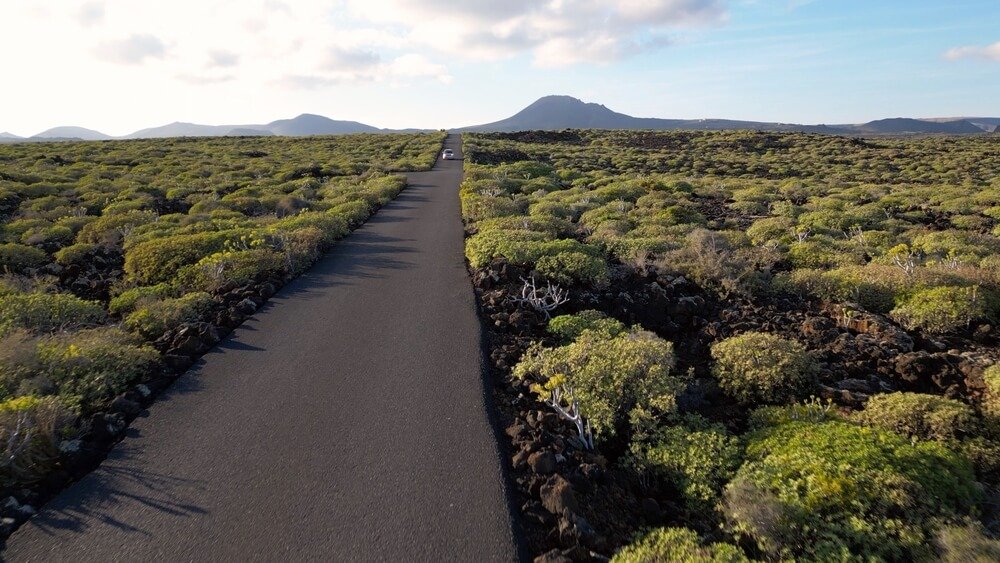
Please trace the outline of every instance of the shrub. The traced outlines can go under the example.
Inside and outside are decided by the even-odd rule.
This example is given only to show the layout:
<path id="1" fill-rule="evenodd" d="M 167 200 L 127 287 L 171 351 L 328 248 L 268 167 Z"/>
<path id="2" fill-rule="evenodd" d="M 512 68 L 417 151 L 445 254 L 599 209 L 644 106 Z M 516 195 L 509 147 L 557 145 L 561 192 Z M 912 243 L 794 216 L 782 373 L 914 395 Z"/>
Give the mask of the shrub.
<path id="1" fill-rule="evenodd" d="M 269 225 L 266 232 L 272 234 L 284 233 L 286 234 L 306 228 L 316 228 L 323 234 L 321 245 L 325 248 L 344 237 L 350 230 L 347 220 L 337 215 L 323 212 L 304 212 L 275 222 Z"/>
<path id="2" fill-rule="evenodd" d="M 560 315 L 550 320 L 547 326 L 547 331 L 552 334 L 558 336 L 566 343 L 572 342 L 585 331 L 593 331 L 611 337 L 627 332 L 624 324 L 598 311 L 592 310 L 587 310 L 571 315 Z"/>
<path id="3" fill-rule="evenodd" d="M 746 461 L 725 491 L 725 510 L 732 530 L 753 540 L 761 550 L 775 557 L 817 560 L 849 560 L 854 553 L 877 559 L 908 560 L 929 558 L 928 542 L 939 520 L 954 520 L 972 510 L 978 494 L 969 462 L 936 442 L 915 443 L 892 432 L 835 421 L 817 423 L 797 421 L 756 431 L 749 436 Z"/>
<path id="4" fill-rule="evenodd" d="M 137 244 L 126 252 L 124 270 L 133 281 L 143 285 L 152 285 L 171 280 L 182 267 L 196 263 L 204 257 L 223 250 L 228 241 L 237 239 L 243 233 L 236 231 L 215 231 L 158 238 Z"/>
<path id="5" fill-rule="evenodd" d="M 125 318 L 124 325 L 129 330 L 137 333 L 148 339 L 153 340 L 183 323 L 200 321 L 211 309 L 214 303 L 211 296 L 207 293 L 201 292 L 193 292 L 178 298 L 149 302 L 135 310 Z"/>
<path id="6" fill-rule="evenodd" d="M 327 210 L 326 213 L 340 217 L 345 220 L 350 228 L 355 228 L 365 222 L 371 214 L 371 210 L 367 203 L 360 201 L 352 201 L 339 204 Z"/>
<path id="7" fill-rule="evenodd" d="M 746 563 L 750 561 L 737 546 L 725 543 L 703 544 L 697 533 L 687 528 L 658 528 L 638 537 L 630 544 L 626 546 L 611 559 L 612 563 L 664 563 L 673 562 L 696 563 Z"/>
<path id="8" fill-rule="evenodd" d="M 598 286 L 608 283 L 608 271 L 607 264 L 603 258 L 597 257 L 580 252 L 560 252 L 553 255 L 543 256 L 536 262 L 536 270 L 548 279 L 567 285 L 577 282 L 582 282 Z"/>
<path id="9" fill-rule="evenodd" d="M 918 291 L 891 311 L 890 315 L 898 322 L 910 330 L 920 329 L 932 333 L 947 333 L 967 326 L 973 321 L 985 318 L 987 314 L 987 303 L 979 287 L 942 286 Z"/>
<path id="10" fill-rule="evenodd" d="M 118 316 L 122 316 L 132 312 L 139 306 L 151 301 L 155 301 L 174 296 L 176 289 L 171 285 L 166 283 L 162 283 L 154 286 L 144 286 L 127 289 L 115 297 L 111 299 L 108 307 L 109 313 Z"/>
<path id="11" fill-rule="evenodd" d="M 40 268 L 48 262 L 48 257 L 44 251 L 33 247 L 15 243 L 9 243 L 5 244 L 0 244 L 0 273 L 22 273 Z"/>
<path id="12" fill-rule="evenodd" d="M 928 440 L 950 441 L 962 437 L 971 429 L 974 422 L 974 415 L 972 409 L 959 401 L 920 393 L 897 392 L 877 395 L 870 398 L 862 411 L 856 415 L 859 422 L 892 431 L 905 436 Z"/>
<path id="13" fill-rule="evenodd" d="M 521 212 L 522 206 L 517 202 L 507 197 L 484 196 L 478 195 L 468 195 L 462 198 L 462 210 L 463 218 L 472 222 L 487 219 L 513 215 L 517 215 Z"/>
<path id="14" fill-rule="evenodd" d="M 771 403 L 785 402 L 798 396 L 810 385 L 814 374 L 812 358 L 802 344 L 769 333 L 750 332 L 715 343 L 710 349 L 714 360 L 713 373 L 722 389 L 742 403 L 766 402 Z"/>
<path id="15" fill-rule="evenodd" d="M 58 442 L 60 432 L 72 422 L 73 416 L 55 397 L 40 397 L 24 396 L 0 402 L 0 468 L 0 486 L 5 488 L 32 484 L 43 478 L 53 467 L 58 457 Z"/>
<path id="16" fill-rule="evenodd" d="M 543 241 L 549 238 L 546 234 L 538 232 L 522 230 L 514 231 L 484 230 L 467 239 L 465 253 L 472 267 L 477 268 L 487 265 L 495 258 L 502 257 L 510 258 L 523 254 L 520 249 L 529 243 Z"/>
<path id="17" fill-rule="evenodd" d="M 671 484 L 682 495 L 691 514 L 700 515 L 712 512 L 724 486 L 731 478 L 741 463 L 741 449 L 738 439 L 729 435 L 723 425 L 710 423 L 696 415 L 686 416 L 680 424 L 660 428 L 647 440 L 632 446 L 633 461 L 638 467 Z"/>
<path id="18" fill-rule="evenodd" d="M 105 312 L 100 303 L 82 300 L 70 294 L 27 293 L 29 294 L 12 294 L 0 297 L 0 333 L 16 328 L 42 332 L 80 325 L 101 323 L 105 318 Z"/>
<path id="19" fill-rule="evenodd" d="M 983 376 L 986 389 L 983 398 L 983 411 L 988 414 L 996 417 L 1000 417 L 1000 364 L 995 364 L 985 370 Z"/>
<path id="20" fill-rule="evenodd" d="M 131 212 L 115 215 L 107 214 L 84 226 L 77 236 L 77 241 L 85 243 L 111 244 L 120 245 L 130 233 L 139 226 L 148 224 L 157 220 L 158 215 L 150 211 L 131 211 Z"/>
<path id="21" fill-rule="evenodd" d="M 63 266 L 77 265 L 82 266 L 93 259 L 94 255 L 98 253 L 102 247 L 99 245 L 91 243 L 79 243 L 63 248 L 54 254 L 55 262 Z"/>
<path id="22" fill-rule="evenodd" d="M 182 284 L 190 289 L 210 292 L 214 292 L 230 283 L 241 286 L 266 279 L 282 272 L 286 267 L 284 256 L 270 249 L 257 248 L 249 250 L 220 252 L 204 258 L 180 276 Z"/>
<path id="23" fill-rule="evenodd" d="M 961 525 L 942 526 L 937 532 L 935 542 L 940 559 L 944 563 L 987 563 L 1000 561 L 1000 541 L 987 536 L 980 525 L 973 523 Z"/>
<path id="24" fill-rule="evenodd" d="M 670 413 L 676 411 L 676 397 L 685 387 L 684 382 L 671 373 L 675 360 L 673 345 L 648 332 L 639 331 L 627 332 L 611 337 L 600 332 L 585 330 L 573 343 L 555 348 L 532 347 L 514 369 L 514 376 L 522 379 L 537 376 L 543 385 L 538 391 L 564 385 L 573 390 L 573 395 L 579 402 L 581 411 L 590 422 L 595 434 L 603 438 L 614 436 L 619 429 L 642 426 L 648 422 L 653 412 Z"/>
<path id="25" fill-rule="evenodd" d="M 38 347 L 38 357 L 42 367 L 40 372 L 55 384 L 59 393 L 68 403 L 77 405 L 85 414 L 99 408 L 140 378 L 158 367 L 159 353 L 149 346 L 137 344 L 133 337 L 116 328 L 98 328 L 50 337 L 41 341 Z"/>

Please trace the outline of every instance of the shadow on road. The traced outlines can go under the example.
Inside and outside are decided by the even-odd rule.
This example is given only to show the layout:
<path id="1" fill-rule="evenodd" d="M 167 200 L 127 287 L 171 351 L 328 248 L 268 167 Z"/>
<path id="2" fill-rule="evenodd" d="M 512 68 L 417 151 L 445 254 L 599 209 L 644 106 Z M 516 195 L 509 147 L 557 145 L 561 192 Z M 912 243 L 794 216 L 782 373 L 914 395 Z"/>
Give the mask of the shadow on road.
<path id="1" fill-rule="evenodd" d="M 207 514 L 207 510 L 187 501 L 205 489 L 204 481 L 189 479 L 183 479 L 161 473 L 138 469 L 128 461 L 130 457 L 141 454 L 141 450 L 135 451 L 123 442 L 101 466 L 101 468 L 88 476 L 86 486 L 76 486 L 69 490 L 47 507 L 46 519 L 32 518 L 25 526 L 34 527 L 48 535 L 54 535 L 59 532 L 83 533 L 96 522 L 111 526 L 129 534 L 150 536 L 163 530 L 145 530 L 114 516 L 122 504 L 136 503 L 176 517 L 188 517 Z"/>

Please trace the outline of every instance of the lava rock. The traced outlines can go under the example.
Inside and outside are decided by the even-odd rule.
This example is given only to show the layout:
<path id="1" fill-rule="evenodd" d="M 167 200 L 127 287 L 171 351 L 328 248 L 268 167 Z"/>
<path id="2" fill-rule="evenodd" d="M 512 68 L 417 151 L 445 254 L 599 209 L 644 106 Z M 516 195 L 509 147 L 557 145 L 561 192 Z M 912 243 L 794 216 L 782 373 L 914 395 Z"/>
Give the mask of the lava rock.
<path id="1" fill-rule="evenodd" d="M 542 504 L 551 514 L 562 515 L 564 511 L 569 510 L 574 512 L 578 510 L 579 506 L 573 490 L 571 484 L 561 476 L 557 474 L 550 477 L 540 487 L 539 494 Z"/>
<path id="2" fill-rule="evenodd" d="M 556 469 L 556 460 L 554 454 L 550 451 L 540 451 L 532 454 L 528 457 L 527 462 L 533 472 L 544 475 L 553 473 Z"/>

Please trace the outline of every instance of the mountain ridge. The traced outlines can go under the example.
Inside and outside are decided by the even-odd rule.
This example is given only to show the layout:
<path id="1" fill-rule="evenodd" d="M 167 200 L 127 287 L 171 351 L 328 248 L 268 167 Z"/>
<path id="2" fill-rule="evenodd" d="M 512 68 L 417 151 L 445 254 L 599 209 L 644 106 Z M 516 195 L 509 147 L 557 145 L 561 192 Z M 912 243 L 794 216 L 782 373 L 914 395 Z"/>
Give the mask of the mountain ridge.
<path id="1" fill-rule="evenodd" d="M 615 111 L 602 104 L 584 101 L 567 95 L 549 95 L 540 98 L 506 119 L 453 129 L 458 132 L 506 132 L 531 130 L 598 129 L 665 130 L 752 130 L 850 135 L 964 134 L 1000 133 L 1000 117 L 916 118 L 900 117 L 876 120 L 861 124 L 817 125 L 725 119 L 675 119 L 636 117 Z M 277 120 L 264 124 L 209 125 L 179 122 L 143 129 L 117 137 L 81 127 L 55 127 L 27 138 L 0 132 L 0 143 L 64 140 L 100 140 L 184 137 L 274 135 L 295 136 L 428 131 L 424 129 L 394 129 L 380 128 L 356 121 L 336 120 L 317 114 L 303 113 L 293 118 Z"/>
<path id="2" fill-rule="evenodd" d="M 599 129 L 664 130 L 717 130 L 736 129 L 837 134 L 969 134 L 983 133 L 989 130 L 964 119 L 923 120 L 908 118 L 894 118 L 878 120 L 860 124 L 826 125 L 812 125 L 720 119 L 668 119 L 635 117 L 614 111 L 601 104 L 589 103 L 570 96 L 544 96 L 510 117 L 486 124 L 463 127 L 458 131 L 481 132 L 509 132 L 535 129 L 550 130 L 595 128 Z M 989 122 L 995 118 L 976 118 L 984 122 Z"/>

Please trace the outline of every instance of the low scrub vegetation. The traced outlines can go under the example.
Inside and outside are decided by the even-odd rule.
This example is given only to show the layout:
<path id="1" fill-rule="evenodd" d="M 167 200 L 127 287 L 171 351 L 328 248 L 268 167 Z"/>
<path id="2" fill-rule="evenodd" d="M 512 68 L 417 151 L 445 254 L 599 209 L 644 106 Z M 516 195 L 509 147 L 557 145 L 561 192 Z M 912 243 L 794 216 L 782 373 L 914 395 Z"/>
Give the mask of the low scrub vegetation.
<path id="1" fill-rule="evenodd" d="M 110 408 L 115 400 L 138 383 L 182 368 L 254 309 L 279 286 L 311 265 L 324 251 L 402 191 L 406 179 L 394 172 L 425 169 L 434 163 L 444 137 L 441 133 L 301 138 L 239 138 L 167 139 L 97 143 L 37 143 L 0 145 L 0 443 L 6 447 L 0 467 L 0 497 L 40 481 L 59 463 L 60 447 L 88 432 L 91 417 Z"/>
<path id="2" fill-rule="evenodd" d="M 567 131 L 465 135 L 466 177 L 460 193 L 467 234 L 466 253 L 492 337 L 491 359 L 503 386 L 501 406 L 515 451 L 512 461 L 531 548 L 552 558 L 578 556 L 581 548 L 626 561 L 816 561 L 993 560 L 998 549 L 1000 468 L 1000 186 L 997 137 L 863 139 L 759 132 L 673 132 Z M 553 472 L 570 483 L 579 503 L 569 512 L 555 510 L 547 484 Z M 518 297 L 524 286 L 555 288 L 544 310 Z M 546 451 L 557 460 L 554 470 L 538 461 Z M 580 438 L 580 425 L 593 430 L 593 442 Z"/>

